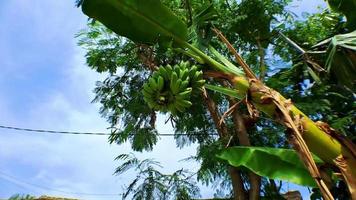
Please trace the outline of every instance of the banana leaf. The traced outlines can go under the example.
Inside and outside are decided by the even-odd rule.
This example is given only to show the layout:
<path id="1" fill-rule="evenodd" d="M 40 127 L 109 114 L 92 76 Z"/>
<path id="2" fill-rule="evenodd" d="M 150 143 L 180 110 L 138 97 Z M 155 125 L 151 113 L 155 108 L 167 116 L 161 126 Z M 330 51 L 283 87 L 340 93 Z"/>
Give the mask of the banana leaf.
<path id="1" fill-rule="evenodd" d="M 182 41 L 186 41 L 187 37 L 187 28 L 185 24 L 158 0 L 81 0 L 82 11 L 89 17 L 99 21 L 119 35 L 126 37 L 135 42 L 149 44 L 159 43 L 168 46 L 173 42 L 178 40 Z"/>
<path id="2" fill-rule="evenodd" d="M 334 37 L 330 38 L 319 43 L 312 48 L 322 48 L 327 46 L 327 58 L 325 66 L 328 72 L 332 73 L 336 78 L 338 82 L 352 89 L 356 82 L 356 31 L 346 34 L 335 35 Z"/>
<path id="3" fill-rule="evenodd" d="M 301 185 L 313 187 L 317 187 L 316 183 L 300 160 L 296 151 L 289 149 L 284 149 L 264 147 L 245 147 L 239 146 L 237 147 L 231 147 L 224 150 L 217 156 L 222 159 L 228 161 L 229 164 L 236 167 L 245 167 L 257 174 L 261 176 L 267 177 L 271 179 L 277 179 L 286 181 Z M 322 162 L 318 157 L 313 157 L 317 164 L 321 164 Z"/>

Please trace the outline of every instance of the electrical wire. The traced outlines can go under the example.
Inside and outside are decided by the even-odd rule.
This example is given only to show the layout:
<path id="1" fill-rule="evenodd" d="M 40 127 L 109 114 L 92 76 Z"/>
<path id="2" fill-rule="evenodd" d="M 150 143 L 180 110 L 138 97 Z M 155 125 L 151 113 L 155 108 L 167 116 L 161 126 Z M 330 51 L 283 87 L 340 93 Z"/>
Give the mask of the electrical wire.
<path id="1" fill-rule="evenodd" d="M 88 132 L 68 131 L 61 131 L 53 130 L 37 129 L 23 128 L 11 126 L 8 126 L 0 125 L 0 128 L 3 129 L 14 130 L 18 131 L 33 132 L 42 133 L 59 134 L 78 135 L 89 135 L 106 136 L 115 135 L 121 133 L 115 133 L 95 132 Z M 202 135 L 219 135 L 217 134 L 207 134 L 201 133 L 203 134 L 196 133 L 196 134 L 176 133 L 159 133 L 156 135 L 161 136 L 183 136 Z M 129 135 L 133 135 L 135 134 L 131 134 Z"/>
<path id="2" fill-rule="evenodd" d="M 91 196 L 120 196 L 120 194 L 106 193 L 91 193 L 73 192 L 65 191 L 43 186 L 36 184 L 30 183 L 26 181 L 21 180 L 13 176 L 6 174 L 5 173 L 0 171 L 0 178 L 3 178 L 1 179 L 6 180 L 13 183 L 17 185 L 25 185 L 37 188 L 42 190 L 49 191 L 57 192 L 70 195 L 74 195 Z"/>

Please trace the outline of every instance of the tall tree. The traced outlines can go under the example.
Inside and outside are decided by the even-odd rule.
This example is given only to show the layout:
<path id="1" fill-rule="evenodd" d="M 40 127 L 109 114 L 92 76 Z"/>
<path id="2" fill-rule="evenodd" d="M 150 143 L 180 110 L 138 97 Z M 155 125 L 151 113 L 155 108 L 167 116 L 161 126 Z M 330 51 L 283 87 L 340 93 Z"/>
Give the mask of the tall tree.
<path id="1" fill-rule="evenodd" d="M 189 60 L 193 64 L 200 64 L 192 60 L 188 56 L 200 58 L 192 52 L 183 52 L 187 55 L 177 53 L 174 48 L 167 51 L 165 47 L 172 45 L 169 39 L 169 34 L 163 35 L 156 41 L 152 39 L 143 42 L 139 35 L 133 35 L 135 42 L 119 37 L 97 22 L 91 22 L 88 30 L 81 33 L 79 43 L 87 49 L 87 64 L 99 72 L 108 72 L 109 76 L 105 81 L 99 82 L 95 91 L 97 95 L 94 101 L 102 103 L 101 113 L 111 122 L 113 132 L 109 142 L 123 143 L 129 140 L 136 151 L 151 150 L 157 141 L 157 132 L 155 128 L 156 112 L 145 103 L 141 91 L 144 84 L 157 66 L 174 65 L 179 63 L 183 60 Z M 284 128 L 272 121 L 260 116 L 259 120 L 249 113 L 249 106 L 243 106 L 231 98 L 215 93 L 204 92 L 192 97 L 193 106 L 189 109 L 170 117 L 177 134 L 175 138 L 179 147 L 195 142 L 199 145 L 197 155 L 193 158 L 201 162 L 201 167 L 197 174 L 198 180 L 207 184 L 218 183 L 226 188 L 227 195 L 233 195 L 235 199 L 259 199 L 261 194 L 267 198 L 276 198 L 279 194 L 279 189 L 274 180 L 263 180 L 262 193 L 260 189 L 260 177 L 250 171 L 230 166 L 221 160 L 211 156 L 228 146 L 242 145 L 247 146 L 254 145 L 258 146 L 289 147 L 283 135 Z M 309 98 L 309 102 L 315 96 L 307 95 L 310 88 L 308 84 L 309 76 L 304 76 L 304 71 L 296 67 L 281 70 L 272 76 L 276 68 L 267 66 L 280 57 L 284 59 L 283 64 L 289 63 L 294 57 L 285 55 L 296 55 L 276 46 L 269 51 L 277 55 L 266 62 L 265 58 L 267 49 L 272 45 L 282 45 L 276 38 L 273 30 L 278 22 L 284 22 L 292 16 L 284 9 L 289 1 L 242 1 L 238 4 L 234 1 L 197 1 L 164 1 L 165 5 L 174 11 L 177 16 L 188 25 L 187 36 L 183 33 L 176 33 L 181 37 L 187 37 L 190 42 L 204 50 L 208 45 L 212 45 L 223 55 L 229 57 L 228 49 L 218 41 L 211 27 L 218 27 L 233 45 L 238 46 L 244 57 L 255 72 L 259 73 L 260 80 L 264 80 L 297 99 Z M 230 107 L 237 107 L 229 116 L 222 113 Z M 312 104 L 305 104 L 312 117 L 319 117 L 318 112 L 314 112 L 307 106 Z M 125 35 L 128 31 L 124 26 L 114 31 Z M 313 95 L 324 95 L 323 88 L 309 93 Z M 292 32 L 305 27 L 291 21 L 292 25 L 296 25 Z M 319 40 L 318 35 L 313 32 L 309 34 L 312 40 Z M 221 79 L 212 81 L 224 85 L 229 84 Z M 291 28 L 277 27 L 283 31 L 287 31 Z M 306 21 L 312 26 L 316 26 L 314 21 Z M 115 22 L 109 20 L 104 23 L 110 24 Z M 286 84 L 297 85 L 291 88 Z M 164 28 L 170 29 L 170 23 Z M 179 24 L 174 25 L 179 31 Z M 159 43 L 155 45 L 147 45 L 151 43 Z M 297 69 L 296 73 L 289 72 Z M 282 82 L 283 77 L 288 81 Z M 340 21 L 336 20 L 335 25 Z"/>

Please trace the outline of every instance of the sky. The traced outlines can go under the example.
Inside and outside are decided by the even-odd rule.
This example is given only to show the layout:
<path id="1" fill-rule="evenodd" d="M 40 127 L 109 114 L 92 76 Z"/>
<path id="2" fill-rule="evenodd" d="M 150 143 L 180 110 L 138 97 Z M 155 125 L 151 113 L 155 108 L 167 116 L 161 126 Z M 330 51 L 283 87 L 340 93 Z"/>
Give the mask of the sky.
<path id="1" fill-rule="evenodd" d="M 84 51 L 77 44 L 77 40 L 74 36 L 80 30 L 86 27 L 87 18 L 74 5 L 74 1 L 42 0 L 0 0 L 0 125 L 40 129 L 104 132 L 109 125 L 98 113 L 100 105 L 91 103 L 94 96 L 93 91 L 96 81 L 104 79 L 105 75 L 94 72 L 85 65 Z M 117 194 L 123 192 L 122 188 L 132 178 L 133 174 L 122 176 L 113 176 L 114 169 L 119 165 L 114 159 L 119 154 L 131 152 L 130 146 L 126 144 L 120 146 L 108 143 L 107 136 L 93 136 L 53 135 L 34 133 L 29 133 L 0 129 L 0 199 L 19 193 L 35 195 L 48 195 L 87 199 L 121 199 L 116 195 L 101 196 L 89 195 L 81 195 L 77 193 L 106 194 Z M 163 172 L 168 173 L 183 168 L 195 170 L 199 167 L 196 163 L 186 163 L 177 161 L 195 154 L 196 146 L 192 145 L 183 149 L 177 149 L 173 138 L 162 137 L 152 152 L 136 153 L 139 158 L 154 158 L 164 166 Z M 305 0 L 294 2 L 299 7 L 292 6 L 296 14 L 306 11 L 314 11 L 322 1 L 309 1 Z M 172 127 L 163 123 L 165 118 L 161 115 L 158 127 L 159 133 L 172 133 Z M 213 193 L 207 190 L 202 190 L 202 198 L 212 197 Z"/>
<path id="2" fill-rule="evenodd" d="M 97 80 L 101 80 L 105 77 L 93 71 L 85 66 L 84 51 L 76 45 L 77 39 L 73 37 L 79 30 L 86 27 L 87 18 L 74 6 L 74 2 L 53 0 L 13 0 L 9 1 L 0 1 L 0 106 L 0 125 L 47 129 L 104 132 L 109 125 L 98 113 L 100 105 L 90 103 L 94 96 L 92 92 Z M 109 145 L 107 137 L 103 136 L 79 136 L 47 135 L 35 133 L 27 133 L 0 129 L 0 198 L 6 198 L 15 193 L 22 193 L 36 195 L 42 194 L 73 197 L 85 199 L 120 199 L 116 196 L 103 197 L 67 194 L 50 190 L 54 189 L 74 193 L 99 193 L 114 194 L 121 193 L 123 185 L 131 178 L 126 176 L 118 177 L 112 175 L 118 163 L 114 159 L 118 154 L 131 152 L 130 145 Z M 153 152 L 138 155 L 139 158 L 154 158 L 162 163 L 167 174 L 190 164 L 177 161 L 194 154 L 195 150 L 193 146 L 180 150 L 175 148 L 175 143 L 172 138 L 161 138 Z M 159 131 L 172 132 L 171 126 L 160 124 Z M 24 182 L 39 185 L 50 189 L 45 190 L 22 183 Z"/>

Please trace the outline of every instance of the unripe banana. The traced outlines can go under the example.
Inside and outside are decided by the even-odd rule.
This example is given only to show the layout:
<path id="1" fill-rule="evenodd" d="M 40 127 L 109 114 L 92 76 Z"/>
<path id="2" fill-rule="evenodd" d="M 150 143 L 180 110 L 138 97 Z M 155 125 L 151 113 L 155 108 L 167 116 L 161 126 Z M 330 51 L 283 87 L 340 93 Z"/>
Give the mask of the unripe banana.
<path id="1" fill-rule="evenodd" d="M 168 106 L 168 110 L 174 115 L 176 115 L 177 114 L 177 110 L 174 104 L 169 104 Z"/>
<path id="2" fill-rule="evenodd" d="M 184 62 L 182 62 L 178 65 L 183 69 L 187 69 L 189 66 L 190 65 L 188 61 Z"/>
<path id="3" fill-rule="evenodd" d="M 144 99 L 147 103 L 150 108 L 164 112 L 171 112 L 174 116 L 178 112 L 184 112 L 188 107 L 192 106 L 192 102 L 190 100 L 192 95 L 194 95 L 194 92 L 199 91 L 205 83 L 202 71 L 198 67 L 194 65 L 190 65 L 189 62 L 182 62 L 172 67 L 171 65 L 161 66 L 152 75 L 149 79 L 148 82 L 143 85 L 142 93 Z"/>
<path id="4" fill-rule="evenodd" d="M 182 82 L 182 81 L 183 80 L 179 79 L 174 83 L 173 84 L 171 87 L 171 90 L 173 94 L 178 94 L 180 91 L 180 86 Z"/>
<path id="5" fill-rule="evenodd" d="M 153 78 L 149 78 L 149 84 L 152 90 L 154 91 L 158 91 L 158 86 L 156 80 L 152 77 Z"/>
<path id="6" fill-rule="evenodd" d="M 153 78 L 156 79 L 157 79 L 160 74 L 158 71 L 155 71 L 152 75 Z"/>
<path id="7" fill-rule="evenodd" d="M 159 72 L 160 74 L 165 80 L 169 80 L 170 79 L 170 75 L 168 75 L 168 73 L 165 67 L 161 66 L 159 68 Z"/>
<path id="8" fill-rule="evenodd" d="M 184 69 L 182 70 L 181 71 L 181 79 L 183 80 L 185 80 L 190 77 L 187 76 L 189 76 L 189 72 L 188 69 Z"/>
<path id="9" fill-rule="evenodd" d="M 189 72 L 189 75 L 191 79 L 193 78 L 198 69 L 197 70 L 197 66 L 193 65 L 195 66 L 192 66 Z"/>
<path id="10" fill-rule="evenodd" d="M 181 70 L 179 66 L 177 65 L 175 65 L 173 69 L 174 69 L 174 73 L 175 71 L 177 75 L 179 77 L 181 77 L 181 73 L 180 72 Z"/>
<path id="11" fill-rule="evenodd" d="M 204 79 L 200 79 L 202 80 L 195 81 L 193 86 L 196 88 L 201 88 L 203 85 L 204 87 L 205 81 Z"/>
<path id="12" fill-rule="evenodd" d="M 189 99 L 191 94 L 192 90 L 191 88 L 187 88 L 185 91 L 181 92 L 175 96 L 177 99 Z"/>
<path id="13" fill-rule="evenodd" d="M 145 83 L 143 86 L 143 91 L 144 89 L 147 93 L 151 94 L 154 94 L 155 93 L 151 87 L 150 88 L 149 84 Z"/>
<path id="14" fill-rule="evenodd" d="M 145 97 L 144 98 L 144 99 L 147 103 L 151 109 L 154 109 L 157 104 L 153 101 L 153 99 Z"/>
<path id="15" fill-rule="evenodd" d="M 169 65 L 165 66 L 167 72 L 168 72 L 172 73 L 173 71 L 173 67 L 172 66 L 168 64 Z"/>
<path id="16" fill-rule="evenodd" d="M 148 98 L 152 98 L 152 94 L 148 93 L 147 91 L 143 89 L 142 92 L 144 96 L 144 97 Z"/>
<path id="17" fill-rule="evenodd" d="M 176 101 L 175 106 L 176 109 L 180 112 L 184 112 L 185 111 L 185 107 L 180 105 L 179 103 L 178 105 L 178 101 Z"/>
<path id="18" fill-rule="evenodd" d="M 198 71 L 194 74 L 193 81 L 197 81 L 202 79 L 203 73 L 202 71 Z"/>
<path id="19" fill-rule="evenodd" d="M 179 88 L 180 87 L 176 88 L 176 83 L 178 79 L 178 77 L 176 73 L 177 72 L 172 72 L 170 83 L 170 87 L 171 91 L 173 94 L 179 92 L 177 91 Z"/>
<path id="20" fill-rule="evenodd" d="M 187 108 L 193 105 L 192 104 L 190 101 L 186 100 L 177 100 L 176 104 L 185 108 Z"/>
<path id="21" fill-rule="evenodd" d="M 180 92 L 186 89 L 189 84 L 189 78 L 188 80 L 182 81 L 182 82 L 179 87 L 179 90 Z"/>
<path id="22" fill-rule="evenodd" d="M 157 79 L 157 86 L 158 84 L 157 88 L 159 92 L 160 91 L 163 89 L 164 85 L 164 81 L 163 77 L 159 75 Z"/>

